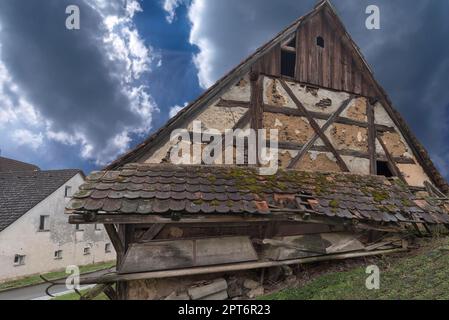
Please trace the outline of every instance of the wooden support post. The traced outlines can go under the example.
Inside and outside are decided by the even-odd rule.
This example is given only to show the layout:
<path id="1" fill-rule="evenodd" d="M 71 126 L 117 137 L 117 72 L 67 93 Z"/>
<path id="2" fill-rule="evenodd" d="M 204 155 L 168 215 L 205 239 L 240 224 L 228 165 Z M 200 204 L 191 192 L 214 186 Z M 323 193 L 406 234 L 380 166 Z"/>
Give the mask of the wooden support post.
<path id="1" fill-rule="evenodd" d="M 331 153 L 332 152 L 335 157 L 340 168 L 344 172 L 350 172 L 346 164 L 324 133 L 322 132 L 320 127 L 304 106 L 294 94 L 290 87 L 286 84 L 284 80 L 281 79 L 280 82 L 282 86 L 287 93 L 300 111 L 305 115 L 314 131 L 324 143 Z"/>
<path id="2" fill-rule="evenodd" d="M 263 79 L 265 78 L 258 73 L 252 72 L 250 75 L 251 87 L 251 91 L 250 112 L 249 110 L 251 121 L 251 129 L 256 130 L 256 155 L 257 155 L 256 159 L 258 164 L 260 163 L 259 158 L 259 144 L 257 131 L 263 128 Z"/>
<path id="3" fill-rule="evenodd" d="M 377 175 L 377 170 L 376 147 L 376 137 L 375 120 L 374 109 L 373 105 L 369 102 L 367 100 L 366 108 L 367 112 L 368 124 L 368 147 L 370 163 L 370 174 L 373 175 Z"/>

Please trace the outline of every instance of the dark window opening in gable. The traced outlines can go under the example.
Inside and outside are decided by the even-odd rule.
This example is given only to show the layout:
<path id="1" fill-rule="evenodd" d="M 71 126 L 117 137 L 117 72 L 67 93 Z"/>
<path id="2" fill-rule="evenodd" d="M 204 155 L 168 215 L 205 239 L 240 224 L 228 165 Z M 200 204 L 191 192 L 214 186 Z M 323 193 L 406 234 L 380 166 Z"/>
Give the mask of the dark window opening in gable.
<path id="1" fill-rule="evenodd" d="M 320 36 L 319 35 L 316 39 L 317 45 L 318 46 L 322 48 L 326 47 L 325 46 L 324 38 Z"/>
<path id="2" fill-rule="evenodd" d="M 384 161 L 377 161 L 377 175 L 382 176 L 384 176 L 388 178 L 393 177 L 394 175 L 391 170 L 389 166 L 388 162 Z"/>
<path id="3" fill-rule="evenodd" d="M 283 50 L 282 49 L 281 56 L 281 73 L 283 76 L 287 76 L 293 78 L 295 77 L 296 61 L 296 53 Z"/>

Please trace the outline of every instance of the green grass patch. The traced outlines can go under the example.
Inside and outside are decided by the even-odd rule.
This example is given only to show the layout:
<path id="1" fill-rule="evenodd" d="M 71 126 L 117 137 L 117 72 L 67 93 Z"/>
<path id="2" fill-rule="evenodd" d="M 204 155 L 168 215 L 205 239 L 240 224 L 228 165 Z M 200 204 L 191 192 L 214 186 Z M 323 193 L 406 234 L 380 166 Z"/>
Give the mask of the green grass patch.
<path id="1" fill-rule="evenodd" d="M 39 284 L 44 282 L 39 275 L 35 275 L 16 280 L 2 283 L 0 285 L 0 292 L 12 289 L 33 285 Z M 83 274 L 111 268 L 115 266 L 115 262 L 107 262 L 105 263 L 100 263 L 83 266 L 80 266 L 80 273 Z M 64 269 L 60 271 L 53 272 L 42 274 L 46 279 L 51 280 L 55 280 L 67 277 Z"/>
<path id="2" fill-rule="evenodd" d="M 56 297 L 51 300 L 54 300 L 66 301 L 73 300 L 80 300 L 80 296 L 75 292 L 73 292 L 71 293 L 59 296 Z M 92 300 L 109 300 L 107 296 L 103 293 L 102 293 L 94 299 Z M 80 293 L 83 294 L 87 293 L 88 289 L 84 290 L 81 290 Z"/>
<path id="3" fill-rule="evenodd" d="M 364 284 L 369 275 L 365 273 L 365 267 L 359 267 L 343 272 L 336 272 L 323 275 L 318 277 L 301 287 L 288 289 L 264 297 L 261 299 L 274 300 L 419 300 L 449 300 L 449 238 L 441 238 L 433 241 L 417 251 L 410 253 L 406 256 L 396 257 L 387 256 L 380 260 L 377 264 L 381 271 L 379 290 L 368 290 Z"/>

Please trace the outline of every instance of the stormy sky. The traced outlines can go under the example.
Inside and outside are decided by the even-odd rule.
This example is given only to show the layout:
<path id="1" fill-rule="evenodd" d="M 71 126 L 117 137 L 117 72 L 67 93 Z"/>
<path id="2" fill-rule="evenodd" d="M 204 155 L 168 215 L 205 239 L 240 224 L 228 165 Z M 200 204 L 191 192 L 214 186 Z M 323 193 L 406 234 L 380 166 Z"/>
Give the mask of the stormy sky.
<path id="1" fill-rule="evenodd" d="M 33 163 L 44 169 L 80 168 L 87 172 L 99 168 L 142 140 L 249 54 L 295 19 L 311 10 L 317 0 L 142 0 L 50 0 L 32 1 L 0 0 L 0 147 L 2 155 Z M 432 158 L 445 176 L 449 176 L 449 102 L 449 18 L 449 0 L 333 0 L 333 4 L 374 71 L 376 77 L 389 94 L 393 102 L 429 151 Z M 376 5 L 380 8 L 381 30 L 367 30 L 365 26 L 367 5 Z M 80 30 L 66 29 L 66 7 L 73 4 L 80 8 Z"/>

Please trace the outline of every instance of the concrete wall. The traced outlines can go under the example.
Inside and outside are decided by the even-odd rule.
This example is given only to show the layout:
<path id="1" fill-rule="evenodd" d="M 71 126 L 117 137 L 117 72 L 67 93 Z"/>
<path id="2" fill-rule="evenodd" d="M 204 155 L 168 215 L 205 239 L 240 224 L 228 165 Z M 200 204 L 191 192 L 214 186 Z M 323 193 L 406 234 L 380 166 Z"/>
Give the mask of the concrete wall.
<path id="1" fill-rule="evenodd" d="M 69 198 L 65 198 L 65 186 L 71 186 L 73 194 L 83 182 L 83 177 L 78 174 L 11 225 L 0 233 L 0 282 L 29 275 L 38 274 L 64 269 L 69 265 L 76 265 L 80 266 L 95 263 L 115 260 L 115 253 L 112 246 L 110 254 L 105 252 L 105 245 L 110 241 L 102 225 L 97 226 L 100 230 L 94 230 L 96 226 L 80 226 L 85 231 L 76 231 L 74 225 L 68 224 L 68 216 L 63 213 Z M 49 232 L 39 232 L 40 215 L 49 215 Z M 15 254 L 25 255 L 25 264 L 15 266 L 14 261 Z M 54 253 L 58 250 L 62 250 L 62 259 L 55 259 Z M 89 255 L 84 254 L 84 247 L 92 247 Z"/>

